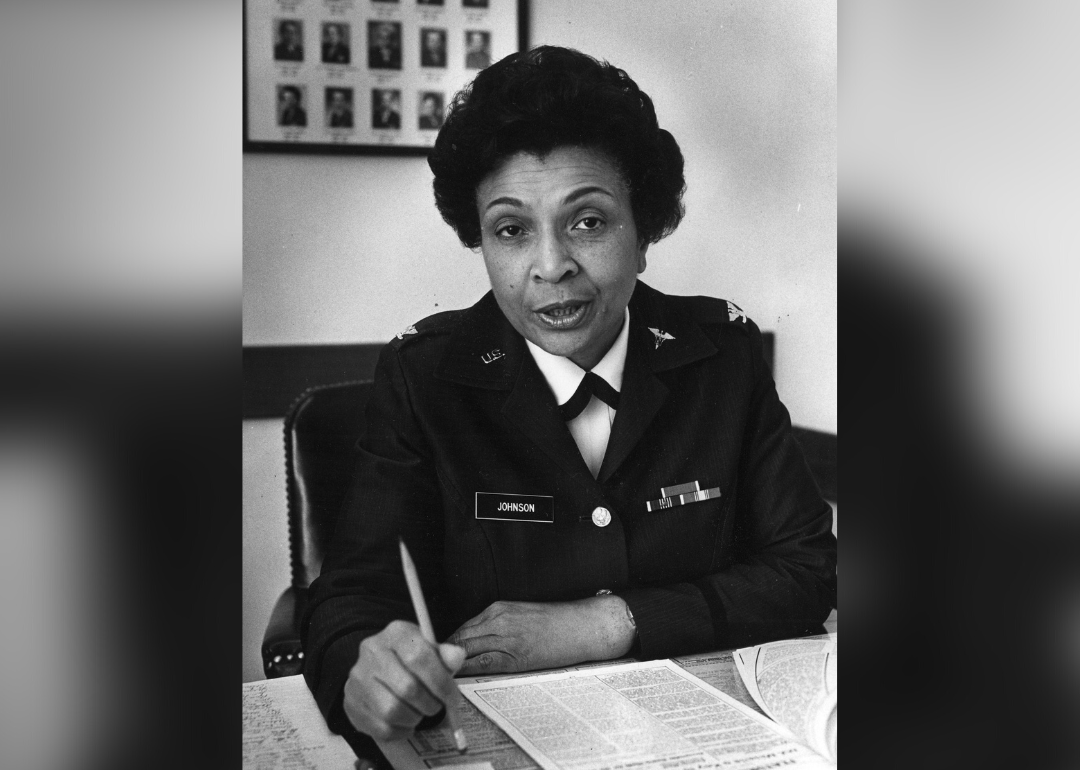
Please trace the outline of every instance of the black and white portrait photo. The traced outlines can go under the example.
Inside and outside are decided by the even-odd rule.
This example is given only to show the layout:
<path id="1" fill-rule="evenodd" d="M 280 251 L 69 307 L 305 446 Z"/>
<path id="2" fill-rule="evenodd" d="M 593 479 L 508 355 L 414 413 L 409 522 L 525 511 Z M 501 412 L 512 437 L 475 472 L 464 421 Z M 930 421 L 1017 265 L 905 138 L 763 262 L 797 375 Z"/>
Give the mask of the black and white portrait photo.
<path id="1" fill-rule="evenodd" d="M 309 112 L 308 128 L 266 131 L 273 143 L 246 159 L 244 248 L 245 394 L 245 598 L 254 608 L 245 619 L 245 713 L 266 723 L 290 698 L 323 746 L 339 736 L 340 755 L 312 765 L 357 770 L 405 770 L 457 763 L 565 768 L 584 763 L 640 767 L 698 763 L 832 767 L 836 751 L 836 8 L 821 3 L 460 0 L 246 0 L 265 7 L 259 48 L 267 60 L 267 21 L 292 15 L 306 22 L 307 66 L 270 66 L 262 104 L 279 82 L 306 87 L 295 101 Z M 752 696 L 775 649 L 801 659 L 775 691 L 808 730 L 804 741 Z M 350 65 L 319 65 L 324 25 L 348 22 L 356 54 Z M 293 575 L 307 563 L 296 534 L 326 524 L 300 593 Z M 506 730 L 505 748 L 487 745 L 480 718 Z M 581 692 L 596 696 L 603 729 L 579 705 Z M 253 728 L 245 734 L 246 763 L 263 761 Z M 572 715 L 549 731 L 549 697 Z M 458 696 L 477 709 L 455 726 Z M 675 716 L 654 728 L 656 702 Z M 709 753 L 728 739 L 738 744 L 724 758 Z"/>
<path id="2" fill-rule="evenodd" d="M 400 22 L 380 21 L 368 21 L 368 66 L 372 69 L 393 69 L 400 70 L 402 66 L 402 26 Z"/>
<path id="3" fill-rule="evenodd" d="M 295 19 L 284 19 L 277 21 L 275 28 L 274 59 L 278 61 L 303 61 L 304 56 L 303 41 L 303 21 Z"/>
<path id="4" fill-rule="evenodd" d="M 422 67 L 447 67 L 447 33 L 445 29 L 429 28 L 420 28 L 420 43 L 421 49 L 420 63 Z"/>
<path id="5" fill-rule="evenodd" d="M 401 93 L 399 89 L 372 89 L 372 128 L 379 129 L 401 129 Z"/>
<path id="6" fill-rule="evenodd" d="M 418 104 L 418 128 L 422 130 L 437 130 L 443 125 L 444 95 L 440 92 L 424 91 L 419 93 Z"/>
<path id="7" fill-rule="evenodd" d="M 353 103 L 353 89 L 347 88 L 327 87 L 325 91 L 325 124 L 331 128 L 354 128 Z"/>
<path id="8" fill-rule="evenodd" d="M 350 25 L 343 23 L 323 23 L 322 28 L 322 62 L 332 64 L 349 64 L 351 60 L 350 33 Z"/>
<path id="9" fill-rule="evenodd" d="M 302 127 L 307 126 L 307 115 L 304 106 L 304 87 L 296 85 L 279 85 L 277 89 L 277 97 L 278 125 L 285 127 Z"/>
<path id="10" fill-rule="evenodd" d="M 467 30 L 465 34 L 466 54 L 465 63 L 466 69 L 483 69 L 491 64 L 491 33 L 478 30 Z"/>

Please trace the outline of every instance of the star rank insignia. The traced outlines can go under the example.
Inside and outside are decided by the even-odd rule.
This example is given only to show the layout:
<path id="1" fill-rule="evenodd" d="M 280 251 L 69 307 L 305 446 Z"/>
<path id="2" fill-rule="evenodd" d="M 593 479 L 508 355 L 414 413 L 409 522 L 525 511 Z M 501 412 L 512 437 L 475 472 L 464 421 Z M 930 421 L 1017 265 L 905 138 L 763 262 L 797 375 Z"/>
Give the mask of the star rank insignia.
<path id="1" fill-rule="evenodd" d="M 404 338 L 404 336 L 409 335 L 417 334 L 417 331 L 414 325 L 410 325 L 404 330 L 396 335 L 396 338 L 400 340 Z"/>
<path id="2" fill-rule="evenodd" d="M 741 318 L 742 322 L 746 323 L 747 317 L 743 310 L 730 301 L 727 301 L 729 321 L 733 322 L 737 318 Z"/>
<path id="3" fill-rule="evenodd" d="M 655 349 L 659 349 L 665 340 L 674 340 L 674 337 L 666 332 L 660 329 L 648 327 L 650 332 L 654 335 L 655 341 Z"/>

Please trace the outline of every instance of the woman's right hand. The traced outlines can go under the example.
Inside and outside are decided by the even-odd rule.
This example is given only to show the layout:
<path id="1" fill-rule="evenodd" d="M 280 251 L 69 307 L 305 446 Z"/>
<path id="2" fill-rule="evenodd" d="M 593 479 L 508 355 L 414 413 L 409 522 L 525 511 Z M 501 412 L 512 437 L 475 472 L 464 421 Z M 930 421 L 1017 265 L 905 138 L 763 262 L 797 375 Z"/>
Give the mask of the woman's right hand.
<path id="1" fill-rule="evenodd" d="M 452 675 L 464 664 L 465 649 L 451 644 L 433 645 L 424 640 L 417 625 L 400 620 L 391 622 L 384 630 L 364 640 L 360 645 L 358 660 L 351 670 L 344 688 L 343 708 L 354 728 L 379 740 L 395 740 L 409 737 L 422 717 L 434 714 L 452 702 L 457 690 Z"/>

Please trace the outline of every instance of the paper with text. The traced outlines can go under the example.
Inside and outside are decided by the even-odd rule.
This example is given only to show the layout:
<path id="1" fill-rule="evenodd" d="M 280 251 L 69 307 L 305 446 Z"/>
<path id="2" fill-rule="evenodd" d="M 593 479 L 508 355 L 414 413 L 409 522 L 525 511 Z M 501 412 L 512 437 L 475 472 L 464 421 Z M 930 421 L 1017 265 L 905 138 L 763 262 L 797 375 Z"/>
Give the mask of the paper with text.
<path id="1" fill-rule="evenodd" d="M 344 738 L 330 732 L 302 676 L 290 677 L 245 683 L 243 687 L 243 767 L 247 770 L 351 770 L 356 759 L 355 754 Z"/>
<path id="2" fill-rule="evenodd" d="M 801 768 L 829 766 L 825 760 L 795 740 L 788 731 L 684 670 L 671 660 L 627 664 L 511 680 L 464 684 L 461 692 L 546 770 L 619 770 L 725 768 L 756 770 L 780 766 Z"/>
<path id="3" fill-rule="evenodd" d="M 836 761 L 837 739 L 836 707 L 837 701 L 837 643 L 835 634 L 828 638 L 800 639 L 779 641 L 735 651 L 735 661 L 748 692 L 769 717 L 788 728 L 797 738 L 832 761 Z"/>
<path id="4" fill-rule="evenodd" d="M 704 681 L 748 707 L 761 714 L 765 715 L 746 687 L 734 661 L 734 651 L 728 650 L 702 655 L 692 655 L 673 658 L 674 662 L 698 678 Z"/>
<path id="5" fill-rule="evenodd" d="M 455 765 L 454 770 L 466 770 L 461 766 L 479 762 L 489 763 L 497 770 L 538 770 L 539 766 L 502 730 L 465 698 L 458 700 L 457 709 L 458 723 L 465 731 L 469 744 L 469 752 L 463 756 L 458 753 L 446 721 L 434 728 L 415 733 L 410 739 L 392 742 L 378 741 L 380 749 L 396 770 L 428 770 L 428 768 Z M 587 663 L 574 667 L 519 674 L 500 674 L 483 677 L 456 677 L 459 687 L 465 684 L 524 678 L 571 670 L 589 669 L 617 664 L 623 661 Z"/>

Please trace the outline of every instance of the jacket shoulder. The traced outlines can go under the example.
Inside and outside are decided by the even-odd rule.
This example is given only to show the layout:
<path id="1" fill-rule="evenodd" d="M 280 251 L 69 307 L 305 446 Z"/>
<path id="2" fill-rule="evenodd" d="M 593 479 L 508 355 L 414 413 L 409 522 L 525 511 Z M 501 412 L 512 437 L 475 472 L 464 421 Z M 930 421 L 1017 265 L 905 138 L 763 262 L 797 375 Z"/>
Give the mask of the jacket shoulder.
<path id="1" fill-rule="evenodd" d="M 448 336 L 459 324 L 464 311 L 460 310 L 454 310 L 437 313 L 415 322 L 396 334 L 389 342 L 389 347 L 394 350 L 399 350 L 423 340 L 431 341 L 439 338 Z"/>
<path id="2" fill-rule="evenodd" d="M 704 296 L 684 296 L 664 295 L 664 299 L 669 303 L 672 308 L 691 318 L 699 324 L 707 326 L 724 325 L 742 329 L 748 332 L 757 328 L 754 323 L 742 309 L 733 301 Z"/>

